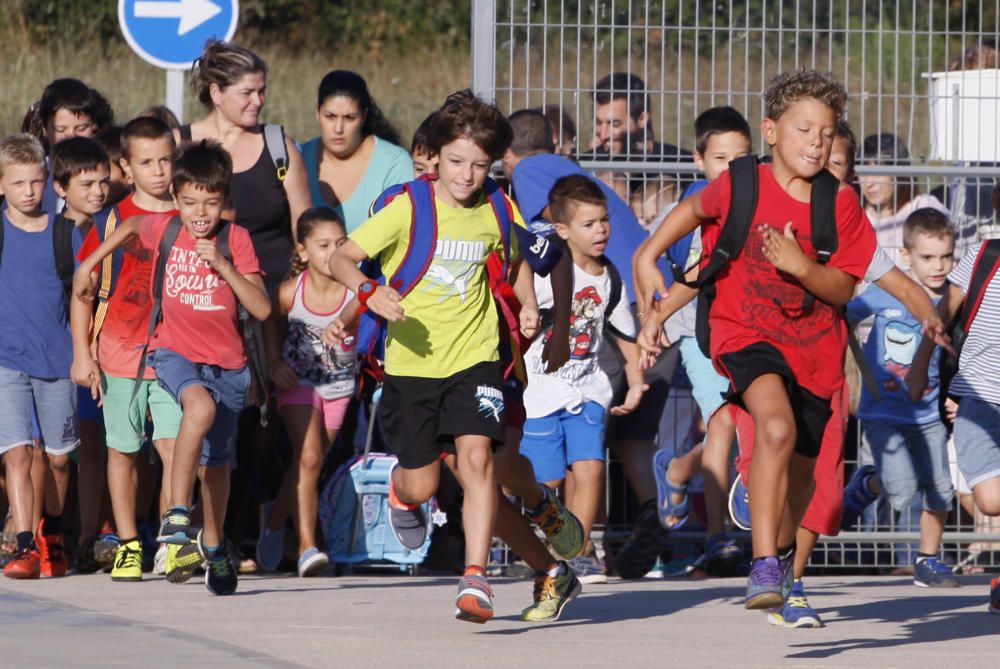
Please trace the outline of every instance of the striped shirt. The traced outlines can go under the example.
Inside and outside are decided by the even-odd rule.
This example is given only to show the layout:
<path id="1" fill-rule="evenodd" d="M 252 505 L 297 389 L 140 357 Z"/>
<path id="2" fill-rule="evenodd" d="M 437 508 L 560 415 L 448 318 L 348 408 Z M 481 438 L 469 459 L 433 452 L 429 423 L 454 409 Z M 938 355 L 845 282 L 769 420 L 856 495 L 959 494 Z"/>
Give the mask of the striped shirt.
<path id="1" fill-rule="evenodd" d="M 987 287 L 982 301 L 964 342 L 961 351 L 958 370 L 950 386 L 951 392 L 959 397 L 972 397 L 1000 405 L 1000 386 L 996 382 L 1000 367 L 1000 273 L 997 273 Z M 969 249 L 949 277 L 950 281 L 967 293 L 975 262 L 982 244 L 977 244 Z"/>

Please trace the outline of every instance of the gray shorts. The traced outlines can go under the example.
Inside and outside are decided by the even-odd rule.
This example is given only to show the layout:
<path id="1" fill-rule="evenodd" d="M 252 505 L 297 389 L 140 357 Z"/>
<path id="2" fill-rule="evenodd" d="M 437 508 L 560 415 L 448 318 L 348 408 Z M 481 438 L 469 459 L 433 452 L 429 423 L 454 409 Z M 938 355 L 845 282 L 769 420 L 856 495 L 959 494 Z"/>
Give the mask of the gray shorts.
<path id="1" fill-rule="evenodd" d="M 924 425 L 912 425 L 892 424 L 874 420 L 862 422 L 865 438 L 871 447 L 875 465 L 887 496 L 893 508 L 899 512 L 908 507 L 917 491 L 922 494 L 922 508 L 928 511 L 939 512 L 950 510 L 954 493 L 948 461 L 946 427 L 939 421 Z"/>
<path id="2" fill-rule="evenodd" d="M 31 445 L 33 440 L 32 419 L 32 408 L 36 409 L 39 426 L 46 452 L 53 455 L 63 455 L 75 449 L 79 443 L 76 412 L 77 388 L 69 378 L 51 380 L 35 378 L 16 370 L 0 367 L 0 454 L 18 446 Z"/>
<path id="3" fill-rule="evenodd" d="M 963 397 L 960 402 L 954 426 L 954 441 L 959 469 L 972 489 L 979 483 L 1000 476 L 1000 405 L 971 397 Z"/>

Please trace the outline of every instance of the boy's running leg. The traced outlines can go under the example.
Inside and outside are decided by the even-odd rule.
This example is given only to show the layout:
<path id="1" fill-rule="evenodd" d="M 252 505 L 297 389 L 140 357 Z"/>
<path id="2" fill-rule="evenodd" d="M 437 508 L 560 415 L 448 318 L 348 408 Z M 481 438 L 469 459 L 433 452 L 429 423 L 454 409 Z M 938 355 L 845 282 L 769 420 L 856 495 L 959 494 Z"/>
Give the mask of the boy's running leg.
<path id="1" fill-rule="evenodd" d="M 497 512 L 497 492 L 490 438 L 482 435 L 460 435 L 455 437 L 456 457 L 456 470 L 464 489 L 463 521 L 466 543 L 466 571 L 460 582 L 455 614 L 458 619 L 482 624 L 493 616 L 493 593 L 486 580 L 485 575 Z"/>
<path id="2" fill-rule="evenodd" d="M 157 539 L 165 543 L 187 544 L 191 537 L 189 505 L 201 455 L 203 441 L 214 423 L 216 412 L 216 404 L 209 390 L 204 385 L 192 384 L 183 389 L 180 399 L 183 415 L 174 447 L 171 477 L 170 508 L 164 516 Z"/>
<path id="3" fill-rule="evenodd" d="M 414 550 L 420 548 L 426 540 L 428 532 L 428 521 L 421 505 L 432 497 L 437 490 L 440 480 L 440 462 L 436 461 L 412 470 L 398 465 L 393 468 L 390 475 L 389 495 L 390 515 L 390 525 L 396 537 L 404 547 Z"/>
<path id="4" fill-rule="evenodd" d="M 6 489 L 17 538 L 17 552 L 12 560 L 4 567 L 3 572 L 8 578 L 23 579 L 37 579 L 40 575 L 40 556 L 36 546 L 32 529 L 32 508 L 34 501 L 34 492 L 31 481 L 32 449 L 29 445 L 20 445 L 6 451 L 2 458 L 5 471 Z"/>
<path id="5" fill-rule="evenodd" d="M 236 591 L 238 580 L 236 571 L 230 560 L 223 533 L 230 486 L 230 475 L 229 468 L 228 464 L 205 466 L 201 467 L 199 473 L 202 483 L 201 493 L 204 507 L 204 528 L 198 535 L 198 550 L 207 562 L 205 586 L 214 594 L 221 595 L 231 594 Z"/>
<path id="6" fill-rule="evenodd" d="M 112 574 L 112 581 L 141 581 L 141 568 L 142 556 L 136 521 L 136 498 L 138 482 L 135 466 L 136 455 L 132 453 L 123 453 L 113 448 L 108 448 L 107 480 L 112 503 L 112 511 L 121 542 L 115 558 Z"/>

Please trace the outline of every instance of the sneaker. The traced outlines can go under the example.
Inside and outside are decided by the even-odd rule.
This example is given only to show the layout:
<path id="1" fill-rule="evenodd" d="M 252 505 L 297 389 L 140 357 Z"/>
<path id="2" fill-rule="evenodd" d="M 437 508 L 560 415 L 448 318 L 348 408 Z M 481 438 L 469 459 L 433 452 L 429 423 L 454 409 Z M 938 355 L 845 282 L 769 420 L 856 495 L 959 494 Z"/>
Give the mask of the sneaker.
<path id="1" fill-rule="evenodd" d="M 841 526 L 845 529 L 853 527 L 857 522 L 861 513 L 877 499 L 877 495 L 870 491 L 869 482 L 876 471 L 873 465 L 862 465 L 855 470 L 844 491 L 842 522 Z"/>
<path id="2" fill-rule="evenodd" d="M 187 511 L 175 508 L 167 511 L 163 516 L 156 540 L 167 544 L 184 545 L 191 542 L 197 536 L 190 522 L 190 516 Z"/>
<path id="3" fill-rule="evenodd" d="M 3 570 L 4 576 L 14 579 L 36 579 L 40 578 L 41 568 L 41 560 L 39 552 L 36 548 L 26 548 L 17 552 L 14 558 L 6 564 Z"/>
<path id="4" fill-rule="evenodd" d="M 111 580 L 117 582 L 133 582 L 142 580 L 142 547 L 137 539 L 124 544 L 120 545 L 116 553 L 111 573 Z"/>
<path id="5" fill-rule="evenodd" d="M 920 559 L 914 564 L 914 585 L 921 587 L 944 588 L 959 588 L 959 582 L 951 566 L 935 557 Z"/>
<path id="6" fill-rule="evenodd" d="M 199 532 L 196 545 L 199 553 L 207 562 L 205 578 L 205 583 L 208 590 L 216 595 L 231 595 L 237 590 L 238 578 L 237 572 L 230 558 L 230 552 L 226 547 L 225 543 L 210 554 L 205 550 L 202 532 Z"/>
<path id="7" fill-rule="evenodd" d="M 636 579 L 641 578 L 652 569 L 667 537 L 667 532 L 661 526 L 655 500 L 650 500 L 642 507 L 637 515 L 631 534 L 614 561 L 615 568 L 619 576 L 624 579 Z"/>
<path id="8" fill-rule="evenodd" d="M 176 584 L 183 583 L 189 580 L 204 560 L 196 542 L 189 542 L 183 546 L 172 544 L 167 544 L 164 573 L 167 581 Z"/>
<path id="9" fill-rule="evenodd" d="M 564 572 L 557 576 L 551 576 L 546 573 L 542 573 L 535 576 L 533 597 L 534 603 L 522 611 L 522 617 L 525 621 L 534 622 L 554 621 L 558 620 L 564 607 L 582 592 L 582 586 L 573 569 L 566 562 L 562 562 Z"/>
<path id="10" fill-rule="evenodd" d="M 256 562 L 259 568 L 266 571 L 275 571 L 279 566 L 283 557 L 285 529 L 273 530 L 267 529 L 275 501 L 263 504 L 261 512 L 260 527 L 260 533 L 256 549 Z"/>
<path id="11" fill-rule="evenodd" d="M 810 606 L 805 595 L 803 582 L 799 580 L 794 582 L 791 588 L 790 594 L 784 606 L 771 612 L 768 616 L 769 624 L 791 628 L 813 628 L 824 627 L 819 614 Z"/>
<path id="12" fill-rule="evenodd" d="M 781 574 L 781 595 L 783 600 L 787 601 L 793 587 L 794 579 L 794 566 L 796 550 L 793 548 L 784 556 L 779 556 L 778 561 Z"/>
<path id="13" fill-rule="evenodd" d="M 994 577 L 991 582 L 990 587 L 990 599 L 989 610 L 991 613 L 1000 614 L 1000 577 Z"/>
<path id="14" fill-rule="evenodd" d="M 483 624 L 493 616 L 493 593 L 485 576 L 478 574 L 465 574 L 459 582 L 459 591 L 456 601 L 455 619 L 479 624 Z"/>
<path id="15" fill-rule="evenodd" d="M 100 538 L 96 536 L 89 536 L 81 543 L 76 555 L 74 567 L 74 572 L 80 574 L 90 574 L 98 572 L 103 566 L 97 562 L 95 555 L 95 547 Z"/>
<path id="16" fill-rule="evenodd" d="M 581 584 L 603 584 L 608 582 L 604 563 L 595 557 L 585 556 L 579 556 L 569 561 L 569 566 Z"/>
<path id="17" fill-rule="evenodd" d="M 555 493 L 546 486 L 541 486 L 544 498 L 542 511 L 536 515 L 528 513 L 529 517 L 544 533 L 549 543 L 558 555 L 566 560 L 576 557 L 582 550 L 586 539 L 583 535 L 583 528 L 576 516 L 569 511 Z"/>
<path id="18" fill-rule="evenodd" d="M 748 489 L 742 480 L 741 475 L 737 475 L 731 487 L 728 500 L 728 504 L 730 516 L 734 524 L 740 529 L 747 531 L 751 531 L 751 521 Z"/>
<path id="19" fill-rule="evenodd" d="M 745 604 L 745 609 L 769 609 L 783 607 L 785 601 L 782 595 L 782 585 L 783 573 L 778 559 L 775 555 L 753 560 L 748 581 Z"/>
<path id="20" fill-rule="evenodd" d="M 69 569 L 69 565 L 65 549 L 62 534 L 43 535 L 44 519 L 40 523 L 35 539 L 40 559 L 40 578 L 49 578 L 65 576 Z"/>
<path id="21" fill-rule="evenodd" d="M 120 540 L 116 534 L 112 533 L 106 533 L 101 535 L 93 545 L 93 555 L 96 563 L 102 567 L 117 563 Z"/>
<path id="22" fill-rule="evenodd" d="M 743 552 L 735 540 L 724 533 L 719 533 L 712 536 L 706 541 L 704 566 L 707 573 L 715 575 L 730 575 L 739 567 L 743 560 Z"/>
<path id="23" fill-rule="evenodd" d="M 152 573 L 155 575 L 165 575 L 166 571 L 168 548 L 167 544 L 159 544 L 155 554 L 152 569 Z"/>
<path id="24" fill-rule="evenodd" d="M 390 472 L 389 483 L 389 490 L 390 526 L 396 538 L 403 547 L 413 550 L 421 548 L 427 539 L 428 533 L 428 525 L 427 518 L 422 505 L 405 505 L 413 508 L 400 508 L 404 505 L 396 496 L 392 479 L 392 473 L 398 465 L 397 463 Z"/>
<path id="25" fill-rule="evenodd" d="M 311 547 L 306 549 L 298 559 L 298 564 L 297 569 L 299 577 L 308 577 L 315 576 L 325 571 L 330 563 L 328 556 L 315 547 Z"/>

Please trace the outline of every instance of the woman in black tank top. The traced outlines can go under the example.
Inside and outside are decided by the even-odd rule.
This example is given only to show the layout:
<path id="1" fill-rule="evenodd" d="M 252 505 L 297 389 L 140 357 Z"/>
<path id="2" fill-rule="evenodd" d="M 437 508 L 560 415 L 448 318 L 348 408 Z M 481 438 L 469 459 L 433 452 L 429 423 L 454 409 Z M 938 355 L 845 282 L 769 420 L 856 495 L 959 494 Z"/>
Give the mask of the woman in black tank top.
<path id="1" fill-rule="evenodd" d="M 209 43 L 193 68 L 191 85 L 209 112 L 203 119 L 178 129 L 181 142 L 205 139 L 218 140 L 233 157 L 234 171 L 231 182 L 232 204 L 235 211 L 234 220 L 249 231 L 264 274 L 263 278 L 269 294 L 273 295 L 288 273 L 293 249 L 293 224 L 302 212 L 310 206 L 308 183 L 302 157 L 293 140 L 283 136 L 288 165 L 283 180 L 264 138 L 263 127 L 257 118 L 263 105 L 267 66 L 256 54 L 235 44 L 214 41 Z"/>

